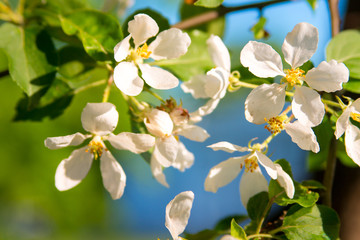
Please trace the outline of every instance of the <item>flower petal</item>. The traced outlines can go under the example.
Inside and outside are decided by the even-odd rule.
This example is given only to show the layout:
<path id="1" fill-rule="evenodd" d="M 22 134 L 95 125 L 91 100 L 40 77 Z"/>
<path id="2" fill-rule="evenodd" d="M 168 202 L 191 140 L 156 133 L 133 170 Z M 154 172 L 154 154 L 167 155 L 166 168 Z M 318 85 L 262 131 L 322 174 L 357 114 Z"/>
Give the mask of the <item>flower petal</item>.
<path id="1" fill-rule="evenodd" d="M 50 149 L 57 149 L 69 146 L 76 146 L 82 143 L 87 137 L 79 132 L 71 135 L 56 137 L 52 137 L 46 138 L 46 140 L 44 142 L 45 146 Z"/>
<path id="2" fill-rule="evenodd" d="M 225 96 L 227 88 L 229 84 L 229 73 L 227 72 L 223 69 L 219 67 L 206 72 L 209 77 L 204 87 L 206 93 L 208 97 L 215 99 L 219 98 L 223 98 Z"/>
<path id="3" fill-rule="evenodd" d="M 190 80 L 183 83 L 181 85 L 182 90 L 186 93 L 190 93 L 194 98 L 207 98 L 209 97 L 205 91 L 205 89 L 204 87 L 208 81 L 207 79 L 212 77 L 207 75 L 202 74 L 200 75 L 196 75 L 190 78 Z"/>
<path id="4" fill-rule="evenodd" d="M 254 154 L 256 157 L 258 161 L 265 169 L 268 174 L 272 179 L 276 179 L 277 177 L 277 170 L 275 165 L 271 159 L 269 158 L 264 154 L 258 151 L 255 151 Z"/>
<path id="5" fill-rule="evenodd" d="M 242 50 L 240 55 L 240 59 L 241 63 L 244 67 L 249 67 L 249 71 L 255 75 L 262 78 L 273 77 L 280 75 L 285 76 L 283 72 L 283 67 L 280 55 L 269 45 L 264 43 L 253 41 L 249 41 Z"/>
<path id="6" fill-rule="evenodd" d="M 178 146 L 179 148 L 178 142 L 175 138 L 175 137 L 171 135 L 171 136 L 164 138 L 156 138 L 155 147 L 154 152 L 153 150 L 153 155 L 162 166 L 167 167 L 171 166 L 174 161 L 175 161 L 178 151 Z"/>
<path id="7" fill-rule="evenodd" d="M 268 183 L 267 181 L 261 172 L 260 168 L 256 168 L 253 172 L 248 171 L 248 172 L 245 171 L 242 176 L 240 182 L 240 195 L 243 206 L 247 207 L 248 200 L 255 195 L 259 193 L 264 191 L 268 192 Z"/>
<path id="8" fill-rule="evenodd" d="M 212 113 L 215 109 L 220 101 L 220 99 L 211 99 L 207 101 L 206 104 L 200 107 L 199 108 L 199 109 L 194 112 L 190 113 L 190 121 L 194 123 L 199 122 L 202 120 L 202 116 L 205 116 Z"/>
<path id="9" fill-rule="evenodd" d="M 136 48 L 142 44 L 146 42 L 147 39 L 154 36 L 158 33 L 159 29 L 158 25 L 157 25 L 156 21 L 149 16 L 145 14 L 138 14 L 134 16 L 134 20 L 129 21 L 128 24 L 128 31 L 131 35 L 133 38 L 135 45 Z"/>
<path id="10" fill-rule="evenodd" d="M 319 152 L 320 148 L 315 135 L 311 127 L 306 126 L 302 125 L 299 121 L 294 121 L 296 122 L 285 124 L 285 129 L 287 133 L 291 138 L 293 142 L 297 144 L 301 149 L 306 150 L 310 150 L 314 152 L 315 153 Z"/>
<path id="11" fill-rule="evenodd" d="M 62 160 L 58 166 L 56 170 L 55 177 L 55 185 L 58 190 L 63 191 L 70 189 L 78 185 L 87 174 L 90 169 L 92 163 L 93 155 L 87 151 L 87 146 L 73 151 L 69 158 Z"/>
<path id="12" fill-rule="evenodd" d="M 179 82 L 179 80 L 171 73 L 163 69 L 156 67 L 151 67 L 150 65 L 146 64 L 139 64 L 139 67 L 142 73 L 142 77 L 149 86 L 156 89 L 165 90 L 174 88 L 178 86 Z"/>
<path id="13" fill-rule="evenodd" d="M 131 35 L 128 35 L 128 36 L 118 43 L 114 48 L 114 57 L 115 61 L 119 62 L 123 60 L 128 56 L 130 47 L 130 41 Z"/>
<path id="14" fill-rule="evenodd" d="M 162 138 L 171 135 L 173 130 L 173 121 L 172 121 L 170 116 L 167 112 L 160 110 L 156 109 L 152 109 L 147 115 L 146 113 L 146 117 L 144 120 L 145 125 L 150 133 L 158 137 Z"/>
<path id="15" fill-rule="evenodd" d="M 155 155 L 153 154 L 151 158 L 150 166 L 151 168 L 152 173 L 154 177 L 159 183 L 168 188 L 169 188 L 169 186 L 166 180 L 166 178 L 163 172 L 163 167 L 157 160 Z"/>
<path id="16" fill-rule="evenodd" d="M 105 102 L 100 103 L 88 103 L 83 110 L 81 116 L 81 121 L 84 129 L 94 134 L 101 135 L 105 135 L 110 133 L 116 128 L 118 121 L 119 116 L 114 105 L 111 103 Z"/>
<path id="17" fill-rule="evenodd" d="M 210 136 L 205 129 L 195 125 L 189 125 L 188 124 L 181 126 L 177 131 L 176 129 L 176 134 L 183 136 L 193 141 L 203 142 L 204 141 Z"/>
<path id="18" fill-rule="evenodd" d="M 227 72 L 231 72 L 230 66 L 231 68 L 230 57 L 229 52 L 225 45 L 221 39 L 221 38 L 215 35 L 211 35 L 209 39 L 206 41 L 210 55 L 216 67 L 220 67 L 224 68 Z"/>
<path id="19" fill-rule="evenodd" d="M 319 91 L 334 92 L 342 89 L 342 83 L 349 81 L 349 71 L 347 67 L 342 63 L 338 63 L 334 59 L 329 62 L 323 61 L 317 67 L 312 69 L 307 72 L 305 80 L 311 88 L 315 89 Z"/>
<path id="20" fill-rule="evenodd" d="M 140 94 L 143 88 L 144 83 L 142 79 L 138 77 L 138 68 L 131 62 L 121 62 L 115 67 L 114 72 L 114 82 L 117 87 L 124 93 L 127 95 L 134 96 Z"/>
<path id="21" fill-rule="evenodd" d="M 193 165 L 194 161 L 194 154 L 189 151 L 188 151 L 182 142 L 179 142 L 178 151 L 175 161 L 172 163 L 172 167 L 173 167 L 183 172 L 185 169 L 189 168 Z"/>
<path id="22" fill-rule="evenodd" d="M 128 132 L 122 132 L 121 134 L 115 135 L 111 134 L 108 138 L 108 140 L 111 144 L 114 147 L 121 150 L 128 150 L 134 153 L 138 154 L 149 150 L 149 149 L 155 145 L 155 138 L 152 136 L 148 134 L 139 134 Z"/>
<path id="23" fill-rule="evenodd" d="M 277 180 L 281 187 L 282 186 L 284 188 L 286 193 L 288 197 L 292 199 L 294 195 L 295 191 L 294 183 L 293 182 L 291 178 L 282 168 L 279 164 L 275 164 L 277 171 Z"/>
<path id="24" fill-rule="evenodd" d="M 247 147 L 242 147 L 225 141 L 221 141 L 223 142 L 219 142 L 208 146 L 206 146 L 216 151 L 220 150 L 225 151 L 230 153 L 234 153 L 232 152 L 236 151 L 242 152 L 249 151 L 249 148 Z"/>
<path id="25" fill-rule="evenodd" d="M 237 177 L 241 170 L 240 166 L 244 161 L 246 159 L 251 155 L 249 154 L 241 157 L 236 157 L 230 158 L 222 162 L 210 169 L 209 173 L 206 178 L 204 186 L 205 186 L 205 191 L 208 191 L 216 193 L 218 189 L 219 188 L 224 186 L 228 184 L 232 181 Z"/>
<path id="26" fill-rule="evenodd" d="M 322 122 L 325 112 L 324 104 L 322 103 L 320 95 L 314 90 L 304 86 L 296 87 L 292 103 L 292 111 L 294 115 L 302 124 L 306 126 L 313 127 L 318 125 Z"/>
<path id="27" fill-rule="evenodd" d="M 237 240 L 237 238 L 232 237 L 234 236 L 229 235 L 225 235 L 219 240 Z"/>
<path id="28" fill-rule="evenodd" d="M 126 176 L 124 171 L 121 166 L 112 155 L 109 151 L 104 151 L 102 155 L 101 156 L 100 164 L 100 168 L 104 186 L 114 200 L 117 199 L 121 198 L 124 192 L 124 190 L 126 183 Z"/>
<path id="29" fill-rule="evenodd" d="M 343 135 L 350 123 L 350 115 L 352 111 L 353 108 L 350 106 L 346 108 L 337 120 L 336 123 L 336 129 L 334 133 L 336 138 L 337 139 L 341 137 Z"/>
<path id="30" fill-rule="evenodd" d="M 354 162 L 355 163 L 360 166 L 360 130 L 355 126 L 351 124 L 347 127 L 345 134 L 345 145 L 347 154 Z"/>
<path id="31" fill-rule="evenodd" d="M 165 225 L 169 232 L 174 240 L 180 239 L 178 237 L 185 229 L 187 225 L 193 203 L 194 197 L 194 193 L 191 191 L 186 191 L 179 194 L 172 200 L 169 203 L 166 207 L 165 220 Z"/>
<path id="32" fill-rule="evenodd" d="M 180 57 L 186 53 L 191 42 L 191 40 L 188 34 L 183 32 L 179 29 L 175 28 L 170 29 L 166 30 L 159 33 L 155 40 L 150 44 L 149 49 L 152 52 L 150 56 L 152 58 L 155 60 L 168 59 L 172 59 Z"/>
<path id="33" fill-rule="evenodd" d="M 308 23 L 303 22 L 296 25 L 295 26 L 292 31 L 288 33 L 285 39 L 282 47 L 282 51 L 284 55 L 286 62 L 290 64 L 292 68 L 296 68 L 302 65 L 309 60 L 316 51 L 318 43 L 318 32 L 317 28 L 312 25 Z"/>
<path id="34" fill-rule="evenodd" d="M 282 110 L 285 103 L 285 85 L 281 85 L 274 83 L 272 84 L 263 84 L 252 90 L 248 96 L 245 102 L 245 116 L 248 121 L 257 124 L 261 124 L 265 123 L 265 118 L 268 119 L 279 115 Z"/>

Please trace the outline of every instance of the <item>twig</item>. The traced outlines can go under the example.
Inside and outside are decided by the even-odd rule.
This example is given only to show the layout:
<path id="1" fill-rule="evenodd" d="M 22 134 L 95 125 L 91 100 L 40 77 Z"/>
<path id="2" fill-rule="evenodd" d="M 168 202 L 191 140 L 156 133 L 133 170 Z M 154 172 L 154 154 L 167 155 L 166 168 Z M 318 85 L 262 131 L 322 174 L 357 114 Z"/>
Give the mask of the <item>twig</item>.
<path id="1" fill-rule="evenodd" d="M 327 162 L 326 168 L 324 176 L 323 183 L 326 189 L 322 194 L 323 204 L 327 206 L 331 207 L 332 203 L 332 190 L 335 172 L 336 166 L 336 157 L 337 141 L 333 135 L 330 144 Z"/>
<path id="2" fill-rule="evenodd" d="M 330 11 L 331 19 L 331 23 L 332 37 L 336 36 L 340 31 L 340 19 L 338 6 L 339 4 L 339 0 L 328 0 L 329 7 Z"/>

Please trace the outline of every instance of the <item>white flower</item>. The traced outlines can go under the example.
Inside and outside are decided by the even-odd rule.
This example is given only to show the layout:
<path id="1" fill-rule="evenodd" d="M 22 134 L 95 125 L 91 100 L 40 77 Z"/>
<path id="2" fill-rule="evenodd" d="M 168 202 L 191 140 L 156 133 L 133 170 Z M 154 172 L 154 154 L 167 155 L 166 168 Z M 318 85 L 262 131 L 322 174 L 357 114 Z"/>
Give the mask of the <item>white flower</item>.
<path id="1" fill-rule="evenodd" d="M 228 159 L 213 167 L 210 171 L 205 181 L 205 191 L 217 192 L 218 188 L 226 185 L 236 178 L 243 168 L 246 168 L 240 182 L 240 190 L 241 200 L 244 206 L 246 207 L 248 200 L 253 196 L 260 192 L 268 190 L 268 184 L 259 167 L 258 163 L 264 167 L 269 176 L 273 179 L 277 179 L 279 183 L 284 189 L 289 198 L 293 198 L 295 189 L 291 178 L 281 167 L 279 164 L 275 164 L 264 154 L 257 150 L 239 146 L 226 142 L 221 142 L 208 146 L 214 150 L 222 150 L 228 152 L 240 151 L 241 152 L 250 151 L 250 153 L 244 156 L 238 157 L 233 157 Z"/>
<path id="2" fill-rule="evenodd" d="M 193 203 L 194 197 L 194 193 L 191 191 L 186 191 L 179 194 L 172 200 L 169 203 L 166 207 L 165 220 L 165 225 L 174 240 L 183 239 L 179 235 L 184 231 L 187 225 Z"/>
<path id="3" fill-rule="evenodd" d="M 114 200 L 120 198 L 123 194 L 126 183 L 126 176 L 121 166 L 107 149 L 103 140 L 108 140 L 113 147 L 122 150 L 128 150 L 136 153 L 140 153 L 149 150 L 154 144 L 155 138 L 147 134 L 137 134 L 126 132 L 121 133 L 117 135 L 111 133 L 116 127 L 118 120 L 118 113 L 112 103 L 88 103 L 82 112 L 81 117 L 83 128 L 92 134 L 85 135 L 78 133 L 70 135 L 58 137 L 50 137 L 45 140 L 45 146 L 51 149 L 57 149 L 69 146 L 75 146 L 81 144 L 86 138 L 93 138 L 88 145 L 79 149 L 73 151 L 69 158 L 62 160 L 57 168 L 55 175 L 55 185 L 59 191 L 64 191 L 70 189 L 78 185 L 87 174 L 90 169 L 93 159 L 100 159 L 100 168 L 104 186 L 109 192 Z"/>
<path id="4" fill-rule="evenodd" d="M 197 119 L 201 120 L 201 117 L 210 114 L 216 108 L 219 102 L 225 95 L 230 82 L 229 81 L 231 68 L 230 57 L 229 52 L 224 44 L 221 39 L 221 38 L 215 35 L 211 35 L 211 37 L 207 40 L 208 50 L 214 63 L 216 67 L 212 70 L 208 71 L 206 75 L 197 75 L 193 77 L 188 81 L 183 83 L 181 86 L 184 92 L 192 94 L 194 98 L 211 98 L 205 105 L 200 108 L 195 112 L 191 114 L 192 119 Z"/>
<path id="5" fill-rule="evenodd" d="M 114 81 L 117 87 L 123 92 L 128 95 L 135 96 L 141 93 L 145 81 L 149 86 L 158 89 L 170 89 L 178 86 L 178 80 L 174 75 L 167 71 L 160 68 L 151 66 L 148 64 L 143 63 L 144 59 L 151 58 L 156 60 L 177 58 L 186 53 L 191 40 L 187 33 L 183 33 L 181 30 L 174 28 L 163 31 L 157 35 L 159 29 L 158 25 L 152 18 L 145 14 L 136 14 L 133 21 L 128 22 L 128 30 L 130 34 L 115 46 L 114 51 L 114 57 L 117 62 L 121 62 L 114 68 Z M 149 38 L 157 36 L 156 38 L 149 46 L 145 43 Z M 130 39 L 133 39 L 136 48 L 131 48 Z M 141 78 L 138 73 L 139 69 L 141 72 Z"/>
<path id="6" fill-rule="evenodd" d="M 312 69 L 304 76 L 304 71 L 298 68 L 309 60 L 315 52 L 318 44 L 318 33 L 317 28 L 307 23 L 298 23 L 291 32 L 287 34 L 282 47 L 282 51 L 286 62 L 290 64 L 291 68 L 283 71 L 283 67 L 280 55 L 270 46 L 264 43 L 251 41 L 245 46 L 241 52 L 240 59 L 241 63 L 251 71 L 256 76 L 265 78 L 279 76 L 283 76 L 284 84 L 264 84 L 253 90 L 246 99 L 245 106 L 245 115 L 247 120 L 256 124 L 261 124 L 265 123 L 265 119 L 270 119 L 279 115 L 283 108 L 285 101 L 285 88 L 295 88 L 292 104 L 292 111 L 295 117 L 304 125 L 310 127 L 314 127 L 321 123 L 325 112 L 324 107 L 319 94 L 314 90 L 332 92 L 342 89 L 342 83 L 348 81 L 349 75 L 349 71 L 343 63 L 338 63 L 334 60 L 327 62 L 323 61 L 317 67 Z M 311 88 L 302 85 L 304 80 Z"/>
<path id="7" fill-rule="evenodd" d="M 350 118 L 356 122 L 360 122 L 360 98 L 358 98 L 345 109 L 338 119 L 336 123 L 336 128 L 335 135 L 337 139 L 341 137 L 345 132 L 345 146 L 347 154 L 356 164 L 360 166 L 360 129 L 351 123 Z"/>

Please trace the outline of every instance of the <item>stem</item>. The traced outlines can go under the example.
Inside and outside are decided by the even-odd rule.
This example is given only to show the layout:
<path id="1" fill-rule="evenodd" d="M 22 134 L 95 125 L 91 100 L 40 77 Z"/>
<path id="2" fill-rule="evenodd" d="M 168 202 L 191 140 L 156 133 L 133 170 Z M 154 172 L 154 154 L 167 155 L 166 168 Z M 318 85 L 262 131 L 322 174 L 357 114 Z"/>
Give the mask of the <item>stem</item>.
<path id="1" fill-rule="evenodd" d="M 324 176 L 323 183 L 326 189 L 322 194 L 323 204 L 327 206 L 331 207 L 332 203 L 332 189 L 336 166 L 336 159 L 337 141 L 334 135 L 332 138 L 330 144 L 326 168 Z"/>
<path id="2" fill-rule="evenodd" d="M 156 98 L 162 102 L 165 102 L 161 96 L 154 92 L 150 89 L 148 88 L 144 88 L 145 92 L 146 91 Z"/>
<path id="3" fill-rule="evenodd" d="M 245 5 L 234 7 L 227 7 L 221 6 L 214 10 L 206 12 L 182 21 L 172 26 L 173 27 L 181 29 L 185 29 L 197 26 L 215 19 L 225 15 L 229 13 L 241 10 L 253 8 L 258 8 L 260 9 L 270 5 L 282 2 L 288 2 L 291 0 L 274 0 L 272 1 L 264 2 Z"/>
<path id="4" fill-rule="evenodd" d="M 247 236 L 247 239 L 250 239 L 260 237 L 264 237 L 274 239 L 279 239 L 281 240 L 282 238 L 275 236 L 274 236 L 270 234 L 255 234 Z"/>
<path id="5" fill-rule="evenodd" d="M 329 7 L 330 11 L 331 19 L 331 25 L 332 35 L 333 37 L 337 35 L 340 31 L 340 19 L 338 6 L 339 4 L 339 0 L 328 0 Z"/>
<path id="6" fill-rule="evenodd" d="M 111 74 L 107 82 L 107 85 L 104 91 L 102 102 L 107 102 L 110 94 L 111 88 L 113 81 L 113 74 Z"/>
<path id="7" fill-rule="evenodd" d="M 321 99 L 323 103 L 327 105 L 336 107 L 342 109 L 342 106 L 337 102 L 335 102 L 331 100 Z"/>
<path id="8" fill-rule="evenodd" d="M 106 79 L 102 79 L 104 80 L 100 80 L 96 82 L 94 82 L 89 84 L 76 89 L 76 90 L 73 91 L 74 96 L 75 95 L 79 93 L 88 89 L 102 85 L 105 83 L 106 83 Z"/>

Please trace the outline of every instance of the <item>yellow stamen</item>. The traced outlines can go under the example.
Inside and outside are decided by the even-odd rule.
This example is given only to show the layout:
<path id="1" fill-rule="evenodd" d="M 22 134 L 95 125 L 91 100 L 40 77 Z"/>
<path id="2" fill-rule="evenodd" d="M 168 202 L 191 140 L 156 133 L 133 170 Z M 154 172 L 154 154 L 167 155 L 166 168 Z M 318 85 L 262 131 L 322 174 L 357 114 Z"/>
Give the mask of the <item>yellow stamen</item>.
<path id="1" fill-rule="evenodd" d="M 264 120 L 269 124 L 265 126 L 265 130 L 266 129 L 273 134 L 277 134 L 281 132 L 284 128 L 284 124 L 287 119 L 288 119 L 287 115 L 281 115 L 279 116 L 273 117 L 268 120 L 265 118 Z"/>
<path id="2" fill-rule="evenodd" d="M 244 160 L 244 165 L 242 164 L 240 164 L 240 168 L 241 168 L 245 167 L 245 172 L 254 172 L 258 167 L 257 158 L 255 156 L 251 156 L 251 157 Z"/>
<path id="3" fill-rule="evenodd" d="M 85 151 L 93 154 L 95 159 L 98 159 L 102 154 L 104 149 L 107 150 L 102 141 L 100 136 L 95 136 L 90 142 L 88 145 L 88 147 Z"/>
<path id="4" fill-rule="evenodd" d="M 296 84 L 301 85 L 303 80 L 304 80 L 305 76 L 304 74 L 305 72 L 299 68 L 295 68 L 297 69 L 288 69 L 284 71 L 286 74 L 285 79 L 289 84 L 291 86 L 298 85 Z"/>
<path id="5" fill-rule="evenodd" d="M 144 43 L 142 47 L 139 47 L 136 51 L 136 52 L 138 55 L 139 56 L 144 59 L 150 58 L 149 57 L 152 52 L 148 50 L 148 47 L 146 43 Z"/>
<path id="6" fill-rule="evenodd" d="M 358 113 L 351 112 L 350 115 L 351 118 L 355 121 L 360 122 L 360 114 Z"/>

